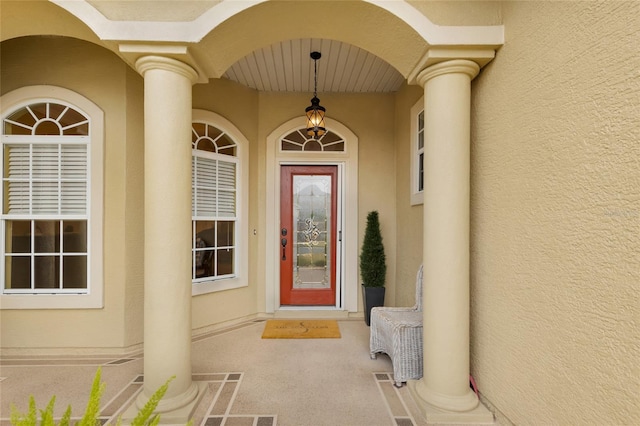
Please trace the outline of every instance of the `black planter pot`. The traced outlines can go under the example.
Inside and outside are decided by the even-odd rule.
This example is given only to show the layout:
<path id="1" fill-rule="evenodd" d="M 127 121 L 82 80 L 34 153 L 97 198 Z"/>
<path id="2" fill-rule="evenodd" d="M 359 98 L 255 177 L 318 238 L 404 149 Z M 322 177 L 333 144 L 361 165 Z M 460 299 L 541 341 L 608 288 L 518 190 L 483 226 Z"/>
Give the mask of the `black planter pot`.
<path id="1" fill-rule="evenodd" d="M 363 299 L 365 312 L 365 322 L 368 327 L 370 324 L 370 317 L 372 307 L 384 306 L 385 287 L 367 287 L 362 284 Z"/>

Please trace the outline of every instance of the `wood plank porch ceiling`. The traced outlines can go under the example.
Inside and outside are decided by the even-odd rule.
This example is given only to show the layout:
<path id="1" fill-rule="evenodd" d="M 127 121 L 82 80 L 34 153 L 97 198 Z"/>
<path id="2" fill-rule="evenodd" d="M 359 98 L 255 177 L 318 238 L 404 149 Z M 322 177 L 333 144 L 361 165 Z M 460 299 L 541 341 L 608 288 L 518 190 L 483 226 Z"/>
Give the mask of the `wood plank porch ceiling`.
<path id="1" fill-rule="evenodd" d="M 255 51 L 239 60 L 228 69 L 224 75 L 225 78 L 261 91 L 296 92 L 313 92 L 314 78 L 314 66 L 309 52 L 320 51 L 323 56 L 317 61 L 318 71 L 318 95 L 329 92 L 340 93 L 384 93 L 395 92 L 401 87 L 404 77 L 388 63 L 367 51 L 353 45 L 334 40 L 306 38 L 283 41 Z"/>

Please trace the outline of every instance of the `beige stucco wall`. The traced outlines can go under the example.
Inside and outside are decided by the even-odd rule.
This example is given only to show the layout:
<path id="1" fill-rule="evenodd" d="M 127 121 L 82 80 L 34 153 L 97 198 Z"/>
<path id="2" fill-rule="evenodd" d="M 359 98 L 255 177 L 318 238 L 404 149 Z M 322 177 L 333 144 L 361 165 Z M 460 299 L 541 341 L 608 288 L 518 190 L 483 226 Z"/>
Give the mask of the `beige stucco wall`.
<path id="1" fill-rule="evenodd" d="M 265 312 L 266 300 L 265 269 L 266 227 L 278 225 L 266 223 L 266 211 L 267 197 L 273 197 L 277 200 L 279 196 L 266 186 L 267 136 L 284 123 L 303 114 L 310 101 L 311 94 L 298 94 L 271 92 L 258 92 L 229 81 L 213 79 L 207 84 L 196 84 L 193 90 L 193 100 L 194 108 L 214 111 L 232 122 L 250 142 L 249 161 L 249 287 L 197 296 L 193 300 L 193 326 L 195 334 L 200 332 Z M 342 94 L 320 93 L 321 104 L 327 108 L 327 127 L 331 128 L 331 119 L 338 120 L 356 134 L 359 140 L 359 177 L 360 187 L 358 203 L 358 248 L 362 241 L 367 212 L 375 209 L 380 212 L 382 230 L 388 261 L 388 303 L 393 303 L 395 296 L 396 223 L 395 210 L 395 199 L 394 94 Z M 360 114 L 363 110 L 370 111 L 368 115 Z M 362 311 L 360 296 L 357 304 Z"/>
<path id="2" fill-rule="evenodd" d="M 5 352 L 18 348 L 20 353 L 36 350 L 40 353 L 73 351 L 80 352 L 123 352 L 139 348 L 143 338 L 143 307 L 144 173 L 143 106 L 142 102 L 143 78 L 105 49 L 73 39 L 33 37 L 6 41 L 2 46 L 3 61 L 2 78 L 2 93 L 24 85 L 45 83 L 63 86 L 79 92 L 100 106 L 105 111 L 105 237 L 104 248 L 105 308 L 95 310 L 2 310 L 2 347 Z M 194 296 L 192 308 L 194 333 L 200 332 L 265 312 L 264 242 L 265 234 L 264 209 L 267 197 L 274 196 L 265 186 L 266 136 L 284 122 L 300 115 L 309 102 L 309 94 L 260 93 L 228 81 L 212 80 L 207 84 L 196 84 L 193 89 L 193 107 L 214 111 L 232 122 L 249 141 L 249 183 L 249 285 L 243 288 Z M 333 117 L 351 129 L 359 138 L 360 180 L 358 248 L 362 240 L 367 211 L 379 210 L 388 260 L 388 303 L 393 305 L 395 297 L 396 224 L 395 207 L 395 175 L 394 94 L 343 95 L 322 93 L 323 104 L 328 108 L 327 125 Z M 42 77 L 41 63 L 46 63 L 46 78 Z M 360 114 L 364 110 L 371 111 L 368 115 Z"/>
<path id="3" fill-rule="evenodd" d="M 0 27 L 0 40 L 6 40 L 19 37 L 37 34 L 64 36 L 76 38 L 99 43 L 99 39 L 86 25 L 80 24 L 75 17 L 50 1 L 43 1 L 1 0 L 0 5 L 0 17 L 2 21 Z"/>
<path id="4" fill-rule="evenodd" d="M 77 92 L 98 105 L 105 113 L 104 194 L 104 242 L 104 309 L 74 310 L 1 310 L 2 346 L 5 351 L 22 347 L 22 353 L 35 349 L 44 351 L 79 352 L 90 350 L 117 351 L 140 342 L 142 305 L 140 292 L 143 254 L 141 233 L 142 203 L 142 173 L 140 169 L 142 150 L 141 132 L 129 128 L 142 122 L 141 102 L 127 101 L 127 95 L 142 97 L 140 77 L 131 73 L 124 63 L 109 51 L 87 42 L 55 37 L 33 37 L 4 41 L 0 47 L 2 55 L 0 89 L 3 94 L 20 87 L 39 84 L 57 85 Z"/>
<path id="5" fill-rule="evenodd" d="M 230 121 L 245 137 L 249 142 L 249 146 L 245 147 L 249 153 L 249 164 L 242 165 L 249 168 L 249 180 L 245 189 L 249 191 L 249 219 L 248 228 L 249 272 L 248 287 L 194 296 L 192 300 L 192 326 L 196 334 L 234 322 L 256 314 L 260 310 L 257 300 L 258 289 L 260 285 L 264 286 L 264 278 L 259 276 L 259 270 L 255 261 L 258 241 L 252 230 L 257 228 L 258 211 L 255 207 L 260 175 L 256 171 L 258 160 L 258 140 L 257 136 L 258 124 L 258 95 L 256 91 L 226 80 L 213 79 L 207 84 L 196 84 L 193 88 L 193 109 L 202 109 L 215 112 Z"/>
<path id="6" fill-rule="evenodd" d="M 634 2 L 510 2 L 502 4 L 507 43 L 473 83 L 472 146 L 472 370 L 482 393 L 515 424 L 640 424 L 640 329 L 639 265 L 640 205 L 640 120 L 640 55 L 640 4 Z"/>
<path id="7" fill-rule="evenodd" d="M 208 84 L 196 84 L 193 90 L 193 108 L 212 110 L 235 124 L 250 142 L 249 161 L 249 287 L 197 296 L 193 300 L 193 326 L 195 334 L 200 332 L 265 312 L 266 300 L 265 269 L 266 227 L 278 225 L 266 223 L 266 206 L 268 196 L 277 200 L 279 196 L 266 186 L 267 136 L 284 123 L 303 114 L 310 101 L 311 94 L 299 94 L 268 92 L 258 92 L 229 81 L 212 79 Z M 395 296 L 395 246 L 396 236 L 395 199 L 394 94 L 342 94 L 320 93 L 321 104 L 327 108 L 327 127 L 331 128 L 331 119 L 338 120 L 356 134 L 359 140 L 359 177 L 360 187 L 358 203 L 358 248 L 362 241 L 367 212 L 375 209 L 380 212 L 382 230 L 388 261 L 388 285 L 390 289 L 386 301 L 392 304 Z M 370 111 L 369 115 L 360 114 L 363 110 Z M 359 310 L 363 310 L 358 296 Z"/>
<path id="8" fill-rule="evenodd" d="M 395 129 L 396 147 L 395 151 L 396 165 L 396 194 L 397 236 L 396 245 L 397 249 L 395 281 L 396 285 L 395 306 L 413 306 L 415 302 L 415 283 L 416 273 L 422 262 L 423 249 L 422 245 L 423 223 L 423 210 L 422 205 L 411 205 L 411 164 L 413 152 L 410 109 L 424 96 L 424 89 L 416 85 L 404 85 L 396 95 L 395 102 Z"/>
<path id="9" fill-rule="evenodd" d="M 501 16 L 501 1 L 479 1 L 475 0 L 469 1 L 442 1 L 408 0 L 407 2 L 417 9 L 424 15 L 428 17 L 430 21 L 437 25 L 450 26 L 501 25 L 503 22 Z"/>
<path id="10" fill-rule="evenodd" d="M 440 5 L 414 2 L 418 8 L 441 24 L 505 22 L 507 44 L 473 82 L 472 133 L 471 369 L 485 398 L 515 424 L 640 424 L 638 403 L 640 343 L 638 281 L 640 210 L 638 195 L 640 90 L 637 49 L 640 8 L 636 2 L 504 2 Z M 105 309 L 0 311 L 2 347 L 77 353 L 93 349 L 118 352 L 137 347 L 142 339 L 142 188 L 142 78 L 111 53 L 88 43 L 47 37 L 2 43 L 1 94 L 28 84 L 56 84 L 81 93 L 105 110 Z M 358 135 L 360 141 L 359 246 L 368 210 L 379 209 L 389 263 L 387 304 L 405 305 L 413 303 L 413 280 L 421 250 L 422 208 L 409 206 L 409 110 L 421 94 L 421 88 L 405 87 L 397 95 L 348 95 L 320 94 L 329 122 L 334 116 Z M 250 141 L 249 224 L 250 256 L 249 287 L 194 297 L 193 326 L 197 330 L 260 313 L 264 306 L 264 206 L 271 195 L 265 186 L 265 136 L 308 106 L 309 96 L 256 92 L 227 83 L 216 81 L 194 87 L 194 108 L 211 109 L 233 122 Z M 67 13 L 48 20 L 25 19 L 1 33 L 3 39 L 28 32 L 37 21 L 53 34 L 69 31 Z M 414 62 L 410 43 L 392 54 L 398 43 L 389 41 L 371 50 L 409 69 Z M 375 45 L 366 30 L 354 36 L 348 26 L 335 26 L 318 34 Z M 218 48 L 224 44 L 237 28 L 224 28 L 209 41 Z M 469 6 L 478 12 L 456 20 L 452 18 Z M 308 27 L 301 25 L 288 35 L 309 36 Z M 257 48 L 255 38 L 241 43 L 244 50 Z M 77 35 L 90 38 L 85 27 L 77 26 Z M 358 11 L 367 6 L 348 5 L 343 10 Z M 404 37 L 411 42 L 416 34 L 405 29 Z"/>
<path id="11" fill-rule="evenodd" d="M 321 103 L 326 109 L 326 126 L 331 129 L 331 120 L 336 119 L 357 135 L 359 144 L 358 161 L 358 251 L 362 244 L 367 213 L 372 210 L 379 210 L 381 229 L 387 259 L 387 289 L 386 301 L 393 304 L 395 296 L 395 266 L 396 250 L 395 183 L 394 112 L 394 94 L 348 94 L 318 93 Z M 266 197 L 280 196 L 265 187 L 266 137 L 278 127 L 293 118 L 301 116 L 310 102 L 311 94 L 290 94 L 268 92 L 260 94 L 259 126 L 260 156 L 258 171 L 260 175 L 258 208 L 263 213 L 266 208 Z M 261 227 L 257 232 L 264 234 L 264 226 L 274 226 L 265 223 L 264 214 L 261 212 Z M 260 295 L 260 307 L 264 306 L 264 287 Z M 362 311 L 362 300 L 358 294 L 359 311 Z M 262 254 L 266 248 L 260 247 Z"/>
<path id="12" fill-rule="evenodd" d="M 125 105 L 128 122 L 126 129 L 126 140 L 131 142 L 126 144 L 125 170 L 126 182 L 125 202 L 126 206 L 124 235 L 127 252 L 125 259 L 126 281 L 124 303 L 125 326 L 124 345 L 127 348 L 142 344 L 143 339 L 144 299 L 144 188 L 144 137 L 143 114 L 144 109 L 143 98 L 144 83 L 142 77 L 132 69 L 126 67 L 126 96 Z"/>

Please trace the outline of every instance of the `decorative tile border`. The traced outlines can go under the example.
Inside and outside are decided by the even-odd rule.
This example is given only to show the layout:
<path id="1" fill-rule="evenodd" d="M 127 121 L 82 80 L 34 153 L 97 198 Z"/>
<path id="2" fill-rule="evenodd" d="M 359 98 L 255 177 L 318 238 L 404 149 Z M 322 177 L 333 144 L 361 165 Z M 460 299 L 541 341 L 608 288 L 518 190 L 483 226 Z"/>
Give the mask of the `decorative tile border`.
<path id="1" fill-rule="evenodd" d="M 143 353 L 137 353 L 129 354 L 125 357 L 120 358 L 112 357 L 81 357 L 83 356 L 72 357 L 74 356 L 61 358 L 56 356 L 38 357 L 28 358 L 30 357 L 0 357 L 0 366 L 5 367 L 40 367 L 63 366 L 67 367 L 82 366 L 94 366 L 119 365 L 142 359 Z"/>
<path id="2" fill-rule="evenodd" d="M 63 366 L 100 366 L 119 361 L 112 358 L 73 358 L 59 359 L 55 358 L 35 359 L 19 358 L 21 359 L 0 359 L 0 366 L 5 367 L 40 367 Z"/>
<path id="3" fill-rule="evenodd" d="M 124 359 L 120 359 L 109 362 L 105 365 L 120 365 L 136 360 L 132 358 L 122 358 Z"/>
<path id="4" fill-rule="evenodd" d="M 277 426 L 277 415 L 271 414 L 230 414 L 245 373 L 239 372 L 217 373 L 193 374 L 192 381 L 207 382 L 208 390 L 203 399 L 199 404 L 194 415 L 194 426 Z M 139 375 L 134 378 L 110 400 L 103 405 L 98 418 L 102 425 L 115 425 L 121 414 L 133 403 L 143 387 L 143 375 Z M 9 418 L 1 418 L 0 426 L 10 425 Z M 79 421 L 81 417 L 72 417 L 72 423 Z"/>
<path id="5" fill-rule="evenodd" d="M 388 412 L 395 425 L 400 426 L 417 426 L 417 423 L 403 396 L 405 389 L 399 389 L 394 386 L 393 374 L 388 372 L 378 372 L 373 374 L 374 379 L 379 390 Z"/>
<path id="6" fill-rule="evenodd" d="M 216 377 L 209 377 L 214 380 L 206 380 L 208 375 L 201 375 L 197 374 L 193 376 L 193 381 L 208 381 L 210 389 L 214 394 L 208 405 L 202 420 L 199 426 L 232 426 L 236 425 L 265 426 L 277 426 L 277 415 L 268 414 L 231 414 L 231 411 L 244 377 L 244 373 L 227 373 L 223 380 L 215 380 Z M 220 374 L 216 376 L 225 376 Z"/>
<path id="7" fill-rule="evenodd" d="M 229 426 L 240 425 L 263 426 L 277 426 L 277 415 L 269 414 L 230 414 L 244 375 L 241 371 L 231 373 L 216 373 L 192 374 L 192 380 L 207 383 L 208 389 L 207 393 L 196 409 L 194 416 L 195 425 L 204 426 Z M 143 385 L 143 375 L 138 375 L 102 408 L 99 419 L 102 424 L 116 424 L 118 418 L 135 400 Z"/>

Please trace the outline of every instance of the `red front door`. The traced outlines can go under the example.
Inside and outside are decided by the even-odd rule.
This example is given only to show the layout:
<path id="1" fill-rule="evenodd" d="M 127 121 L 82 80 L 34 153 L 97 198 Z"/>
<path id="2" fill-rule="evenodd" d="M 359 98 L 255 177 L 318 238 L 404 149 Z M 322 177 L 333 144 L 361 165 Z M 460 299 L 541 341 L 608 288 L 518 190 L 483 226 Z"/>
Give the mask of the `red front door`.
<path id="1" fill-rule="evenodd" d="M 280 261 L 280 305 L 336 305 L 336 234 L 337 166 L 281 166 L 281 216 L 279 257 Z"/>

